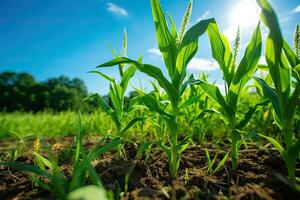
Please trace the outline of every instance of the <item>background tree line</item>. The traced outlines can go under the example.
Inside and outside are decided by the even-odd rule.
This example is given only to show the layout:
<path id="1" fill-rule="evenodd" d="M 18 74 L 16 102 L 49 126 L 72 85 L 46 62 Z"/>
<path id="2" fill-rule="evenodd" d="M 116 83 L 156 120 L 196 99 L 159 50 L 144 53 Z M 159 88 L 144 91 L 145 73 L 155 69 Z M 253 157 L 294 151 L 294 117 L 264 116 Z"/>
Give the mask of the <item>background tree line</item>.
<path id="1" fill-rule="evenodd" d="M 29 112 L 27 111 L 36 112 L 46 110 L 54 111 L 75 110 L 79 109 L 82 111 L 90 111 L 96 109 L 96 102 L 86 101 L 81 100 L 89 94 L 87 88 L 82 80 L 78 78 L 71 79 L 65 76 L 54 77 L 42 82 L 37 82 L 34 77 L 30 74 L 22 72 L 23 73 L 11 72 L 2 72 L 0 75 L 0 111 L 5 112 L 22 111 Z M 111 104 L 109 96 L 107 94 L 104 98 L 108 104 Z M 135 93 L 130 93 L 130 97 L 126 99 L 134 97 Z"/>

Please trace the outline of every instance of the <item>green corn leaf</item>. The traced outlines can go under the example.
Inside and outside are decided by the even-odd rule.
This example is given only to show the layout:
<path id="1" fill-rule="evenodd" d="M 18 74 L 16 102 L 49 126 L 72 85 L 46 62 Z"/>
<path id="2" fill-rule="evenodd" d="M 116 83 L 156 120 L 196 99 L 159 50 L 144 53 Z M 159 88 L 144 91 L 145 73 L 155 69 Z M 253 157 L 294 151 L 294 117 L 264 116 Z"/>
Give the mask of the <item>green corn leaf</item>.
<path id="1" fill-rule="evenodd" d="M 290 66 L 291 64 L 292 69 L 292 73 L 293 77 L 295 77 L 299 83 L 300 81 L 300 60 L 296 55 L 294 52 L 289 46 L 285 40 L 283 42 L 283 49 L 285 53 L 287 59 L 288 59 Z"/>
<path id="2" fill-rule="evenodd" d="M 296 65 L 293 69 L 293 76 L 298 80 L 296 81 L 300 82 L 300 64 Z"/>
<path id="3" fill-rule="evenodd" d="M 208 20 L 203 20 L 199 22 L 188 30 L 184 36 L 181 43 L 180 44 L 176 61 L 176 69 L 180 76 L 179 78 L 175 79 L 175 83 L 179 84 L 180 85 L 185 77 L 186 75 L 186 68 L 188 64 L 193 57 L 196 53 L 198 48 L 198 43 L 199 37 L 203 34 L 204 34 L 208 27 L 211 22 L 214 22 L 214 19 L 206 19 Z"/>
<path id="4" fill-rule="evenodd" d="M 81 118 L 81 114 L 79 110 L 78 115 L 77 130 L 77 134 L 75 139 L 76 141 L 75 159 L 74 163 L 75 167 L 78 163 L 80 156 L 81 151 L 82 139 L 82 129 Z"/>
<path id="5" fill-rule="evenodd" d="M 97 74 L 98 75 L 113 83 L 115 83 L 115 79 L 108 76 L 101 72 L 93 70 L 94 71 L 89 71 L 89 73 Z"/>
<path id="6" fill-rule="evenodd" d="M 116 65 L 122 63 L 135 64 L 135 65 L 139 70 L 140 71 L 146 74 L 155 79 L 162 88 L 164 88 L 164 89 L 172 100 L 175 101 L 178 99 L 178 95 L 176 90 L 172 84 L 165 78 L 162 72 L 159 68 L 149 64 L 142 64 L 136 61 L 128 59 L 129 58 L 119 57 L 121 58 L 117 58 L 105 63 L 98 66 L 96 67 L 108 67 Z"/>
<path id="7" fill-rule="evenodd" d="M 211 99 L 219 104 L 225 113 L 226 116 L 229 121 L 230 121 L 233 116 L 235 115 L 233 110 L 232 109 L 227 103 L 221 93 L 218 87 L 212 84 L 207 83 L 203 81 L 199 80 L 199 81 L 198 85 L 202 88 Z"/>
<path id="8" fill-rule="evenodd" d="M 59 169 L 58 166 L 55 166 L 54 170 L 53 168 L 53 174 L 51 178 L 51 184 L 54 189 L 55 192 L 57 196 L 61 199 L 66 199 L 66 193 L 68 184 L 66 178 L 63 174 Z"/>
<path id="9" fill-rule="evenodd" d="M 120 130 L 121 128 L 121 123 L 119 115 L 121 114 L 116 111 L 110 110 L 109 109 L 108 114 L 111 118 L 112 119 L 116 126 L 117 130 Z"/>
<path id="10" fill-rule="evenodd" d="M 290 47 L 286 41 L 284 39 L 283 41 L 283 49 L 288 60 L 291 66 L 294 67 L 299 64 L 300 64 L 300 60 L 294 52 Z"/>
<path id="11" fill-rule="evenodd" d="M 287 163 L 287 167 L 294 168 L 295 168 L 295 164 L 298 158 L 299 158 L 300 148 L 300 142 L 299 140 L 295 143 L 285 151 L 283 152 L 282 156 L 286 163 Z"/>
<path id="12" fill-rule="evenodd" d="M 32 153 L 34 154 L 36 160 L 38 160 L 40 164 L 39 166 L 42 170 L 46 170 L 45 169 L 44 165 L 45 166 L 51 169 L 51 170 L 54 169 L 55 165 L 49 160 L 38 153 L 36 152 Z"/>
<path id="13" fill-rule="evenodd" d="M 176 40 L 172 35 L 170 32 L 163 12 L 159 0 L 151 0 L 151 3 L 153 18 L 156 30 L 156 36 L 158 44 L 158 46 L 163 57 L 170 77 L 172 77 L 175 71 L 175 65 L 177 50 L 176 44 Z"/>
<path id="14" fill-rule="evenodd" d="M 145 142 L 141 144 L 139 148 L 135 157 L 135 160 L 139 160 L 142 156 L 145 151 L 150 148 L 151 148 L 151 147 L 153 143 L 151 142 Z"/>
<path id="15" fill-rule="evenodd" d="M 168 114 L 160 108 L 159 103 L 160 102 L 151 95 L 146 95 L 142 97 L 141 96 L 140 100 L 144 105 L 152 111 L 156 112 L 163 116 L 169 116 L 169 114 Z"/>
<path id="16" fill-rule="evenodd" d="M 213 109 L 203 109 L 205 110 L 201 110 L 199 114 L 192 120 L 194 121 L 200 119 L 205 116 L 205 114 L 209 113 L 213 114 L 212 113 L 222 114 L 217 111 Z"/>
<path id="17" fill-rule="evenodd" d="M 284 149 L 279 142 L 274 139 L 274 138 L 267 136 L 266 136 L 262 134 L 257 134 L 260 136 L 264 138 L 270 142 L 279 152 L 282 156 L 284 152 Z"/>
<path id="18" fill-rule="evenodd" d="M 177 35 L 177 31 L 176 26 L 173 20 L 171 15 L 168 13 L 167 12 L 168 17 L 171 27 L 171 33 L 174 41 L 175 39 L 176 41 Z"/>
<path id="19" fill-rule="evenodd" d="M 297 111 L 297 107 L 299 104 L 300 88 L 300 83 L 299 83 L 294 90 L 292 95 L 291 96 L 288 100 L 285 106 L 285 108 L 283 112 L 283 116 L 285 119 L 292 120 L 295 115 L 296 109 Z"/>
<path id="20" fill-rule="evenodd" d="M 136 67 L 134 65 L 130 65 L 132 66 L 129 66 L 127 70 L 124 72 L 120 85 L 122 89 L 122 97 L 126 91 L 129 80 L 133 77 L 134 73 L 135 75 Z"/>
<path id="21" fill-rule="evenodd" d="M 122 101 L 119 96 L 118 93 L 117 85 L 115 83 L 114 85 L 110 84 L 109 96 L 110 96 L 112 102 L 114 107 L 117 111 L 118 114 L 121 115 L 122 115 L 123 110 L 122 109 L 122 104 L 121 100 Z"/>
<path id="22" fill-rule="evenodd" d="M 106 144 L 104 146 L 102 143 L 98 145 L 96 145 L 96 147 L 92 149 L 88 155 L 89 160 L 92 160 L 98 157 L 102 154 L 109 151 L 110 150 L 117 147 L 122 141 L 119 137 L 117 138 L 115 138 Z"/>
<path id="23" fill-rule="evenodd" d="M 226 38 L 226 37 L 221 34 L 219 30 L 216 22 L 211 22 L 207 30 L 207 32 L 210 42 L 211 45 L 213 58 L 219 63 L 223 76 L 224 79 L 229 86 L 233 77 L 233 76 L 230 72 L 231 65 L 233 64 L 233 58 L 231 49 L 230 44 Z"/>
<path id="24" fill-rule="evenodd" d="M 279 98 L 277 92 L 267 84 L 264 80 L 257 77 L 255 77 L 255 79 L 261 87 L 263 91 L 263 94 L 271 101 L 276 114 L 279 118 L 282 118 L 281 110 L 280 109 Z"/>
<path id="25" fill-rule="evenodd" d="M 82 151 L 83 162 L 86 167 L 86 169 L 90 178 L 91 182 L 95 185 L 98 185 L 96 186 L 102 187 L 102 184 L 96 171 L 94 167 L 92 166 L 91 161 L 87 155 Z"/>
<path id="26" fill-rule="evenodd" d="M 268 102 L 268 100 L 267 102 L 266 100 L 262 102 L 257 104 L 249 109 L 245 115 L 243 117 L 235 128 L 236 129 L 240 130 L 241 129 L 247 125 L 251 118 L 253 114 L 257 111 L 259 107 L 264 106 L 266 106 Z"/>
<path id="27" fill-rule="evenodd" d="M 84 98 L 83 101 L 84 101 L 88 100 L 93 99 L 95 98 L 100 108 L 100 110 L 106 113 L 110 112 L 108 111 L 111 110 L 110 106 L 105 102 L 101 96 L 96 93 L 95 93 L 93 94 L 92 94 Z"/>
<path id="28" fill-rule="evenodd" d="M 260 28 L 259 29 L 260 24 L 258 24 L 258 25 L 252 36 L 251 40 L 246 49 L 244 56 L 241 61 L 237 69 L 229 88 L 229 105 L 231 105 L 236 111 L 239 97 L 242 90 L 253 74 L 256 70 L 259 59 L 261 55 L 262 44 Z"/>
<path id="29" fill-rule="evenodd" d="M 267 1 L 268 0 L 257 0 L 258 5 L 262 8 L 261 14 L 261 18 L 264 24 L 271 30 L 269 34 L 268 40 L 271 40 L 273 45 L 269 47 L 273 47 L 272 51 L 274 51 L 275 52 L 271 54 L 273 55 L 268 56 L 269 58 L 268 60 L 273 64 L 279 63 L 279 59 L 281 54 L 281 50 L 283 45 L 283 41 L 282 36 L 277 18 L 275 12 Z M 268 47 L 265 48 L 268 50 Z"/>
<path id="30" fill-rule="evenodd" d="M 189 106 L 190 106 L 195 103 L 199 102 L 199 101 L 201 97 L 199 96 L 194 96 L 186 100 L 183 104 L 179 106 L 179 109 L 184 109 L 188 107 Z"/>
<path id="31" fill-rule="evenodd" d="M 188 80 L 183 83 L 180 91 L 180 95 L 178 96 L 182 96 L 182 95 L 184 92 L 187 86 L 191 84 L 199 83 L 200 82 L 196 79 L 195 78 L 193 74 L 191 74 L 188 79 Z"/>
<path id="32" fill-rule="evenodd" d="M 51 178 L 51 175 L 47 173 L 47 172 L 40 169 L 36 167 L 22 162 L 13 161 L 10 161 L 6 162 L 0 162 L 0 166 L 4 166 L 9 167 L 16 169 L 20 171 L 25 171 L 33 173 L 37 175 L 42 176 L 47 178 Z"/>
<path id="33" fill-rule="evenodd" d="M 184 151 L 189 145 L 191 140 L 191 138 L 193 138 L 195 134 L 191 134 L 193 135 L 186 136 L 177 146 L 179 154 L 180 153 Z"/>
<path id="34" fill-rule="evenodd" d="M 266 42 L 266 58 L 275 87 L 278 92 L 279 99 L 281 106 L 286 102 L 289 96 L 290 88 L 290 67 L 282 51 L 283 45 L 283 40 L 280 28 L 275 12 L 266 0 L 257 0 L 258 4 L 262 9 L 261 16 L 262 20 L 266 26 L 270 29 L 269 35 Z"/>
<path id="35" fill-rule="evenodd" d="M 160 140 L 155 143 L 166 153 L 168 158 L 171 158 L 171 152 L 170 148 L 163 144 L 164 143 Z"/>
<path id="36" fill-rule="evenodd" d="M 209 149 L 205 148 L 205 153 L 207 161 L 208 169 L 211 169 L 212 165 L 212 161 L 208 150 Z"/>
<path id="37" fill-rule="evenodd" d="M 137 118 L 136 118 L 130 121 L 127 125 L 122 131 L 121 129 L 121 133 L 124 133 L 125 132 L 138 122 L 145 120 L 147 118 L 141 117 Z"/>
<path id="38" fill-rule="evenodd" d="M 214 174 L 215 173 L 220 170 L 222 166 L 224 166 L 225 163 L 229 155 L 229 152 L 227 152 L 223 158 L 218 164 L 216 168 L 214 169 L 212 173 Z"/>
<path id="39" fill-rule="evenodd" d="M 101 187 L 93 185 L 88 185 L 90 186 L 84 186 L 79 188 L 75 190 L 70 192 L 67 196 L 67 200 L 94 200 L 96 196 L 97 198 L 98 199 L 104 200 L 108 200 L 108 199 L 106 195 L 106 191 Z"/>

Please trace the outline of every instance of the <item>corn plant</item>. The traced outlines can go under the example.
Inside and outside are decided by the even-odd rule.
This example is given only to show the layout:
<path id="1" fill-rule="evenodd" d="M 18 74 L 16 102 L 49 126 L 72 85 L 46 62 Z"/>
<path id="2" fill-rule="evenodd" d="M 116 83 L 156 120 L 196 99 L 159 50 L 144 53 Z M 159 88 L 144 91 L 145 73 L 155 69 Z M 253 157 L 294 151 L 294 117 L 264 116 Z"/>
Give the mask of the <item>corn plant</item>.
<path id="1" fill-rule="evenodd" d="M 178 139 L 178 118 L 180 106 L 180 98 L 192 79 L 187 79 L 187 66 L 188 64 L 195 54 L 198 48 L 198 39 L 206 30 L 213 19 L 203 20 L 199 22 L 188 30 L 186 31 L 191 13 L 192 9 L 192 1 L 190 1 L 182 22 L 181 28 L 178 35 L 176 27 L 170 15 L 168 15 L 169 23 L 169 27 L 168 25 L 160 4 L 159 0 L 151 0 L 153 18 L 156 30 L 156 36 L 159 49 L 163 57 L 168 76 L 165 76 L 159 67 L 154 66 L 150 64 L 145 64 L 123 57 L 114 59 L 108 62 L 98 66 L 99 67 L 107 67 L 125 63 L 129 63 L 135 65 L 137 69 L 155 79 L 159 85 L 164 90 L 169 109 L 162 109 L 162 103 L 150 94 L 140 98 L 141 102 L 150 110 L 159 114 L 164 121 L 168 128 L 167 143 L 161 140 L 160 139 L 157 143 L 167 155 L 169 164 L 169 171 L 172 178 L 176 177 L 179 166 L 181 152 L 186 148 L 190 137 L 187 137 L 179 142 Z"/>
<path id="2" fill-rule="evenodd" d="M 136 67 L 133 63 L 126 67 L 126 64 L 120 63 L 118 67 L 119 71 L 120 81 L 118 82 L 112 77 L 110 77 L 99 71 L 89 71 L 92 73 L 99 75 L 104 78 L 110 82 L 110 86 L 109 95 L 112 105 L 111 107 L 101 96 L 97 94 L 93 94 L 85 98 L 85 100 L 93 98 L 97 98 L 96 99 L 99 105 L 100 109 L 108 115 L 114 123 L 116 128 L 117 129 L 115 133 L 110 133 L 108 137 L 115 138 L 120 138 L 124 140 L 126 139 L 124 133 L 129 129 L 136 123 L 145 119 L 142 117 L 137 117 L 126 123 L 125 119 L 127 118 L 129 114 L 134 108 L 134 104 L 136 101 L 135 97 L 131 100 L 128 106 L 125 106 L 125 93 L 127 89 L 129 83 L 131 79 L 134 75 L 136 71 Z M 124 34 L 122 50 L 122 56 L 126 56 L 127 42 L 127 35 L 125 30 Z M 117 151 L 119 157 L 124 156 L 124 151 L 123 146 L 121 143 Z M 111 49 L 113 54 L 116 59 L 120 58 L 119 57 L 116 52 L 112 47 Z M 137 60 L 141 61 L 141 57 Z"/>
<path id="3" fill-rule="evenodd" d="M 37 152 L 33 152 L 35 159 L 35 166 L 17 161 L 0 162 L 0 166 L 4 166 L 14 168 L 21 171 L 29 172 L 38 176 L 31 176 L 32 180 L 37 183 L 37 185 L 44 189 L 48 191 L 54 191 L 59 198 L 63 200 L 68 199 L 68 200 L 79 199 L 91 199 L 90 192 L 93 192 L 93 195 L 98 195 L 97 198 L 103 199 L 107 199 L 106 192 L 102 185 L 97 173 L 91 163 L 91 161 L 100 155 L 106 152 L 120 144 L 120 139 L 115 139 L 108 143 L 104 145 L 104 141 L 100 141 L 98 145 L 94 148 L 93 148 L 87 155 L 82 147 L 82 135 L 81 118 L 79 112 L 78 117 L 78 130 L 77 134 L 75 138 L 75 148 L 72 175 L 71 179 L 68 179 L 60 168 L 56 163 L 55 159 L 50 159 L 43 156 Z M 92 183 L 92 185 L 84 186 L 89 183 Z M 43 177 L 45 179 L 40 179 L 39 177 Z M 46 179 L 48 181 L 41 181 Z"/>
<path id="4" fill-rule="evenodd" d="M 233 55 L 230 44 L 225 36 L 220 32 L 216 23 L 213 23 L 209 26 L 207 31 L 212 50 L 212 54 L 214 58 L 218 63 L 221 69 L 222 75 L 225 82 L 225 95 L 223 96 L 218 87 L 215 85 L 202 80 L 194 80 L 194 83 L 199 85 L 206 93 L 210 99 L 217 103 L 217 112 L 229 127 L 231 130 L 231 150 L 232 168 L 236 170 L 238 162 L 238 151 L 242 142 L 243 135 L 241 129 L 247 125 L 253 114 L 262 103 L 260 103 L 250 108 L 246 113 L 239 113 L 238 109 L 239 101 L 243 91 L 248 88 L 246 84 L 249 81 L 256 70 L 261 53 L 262 43 L 261 38 L 260 23 L 256 28 L 249 43 L 246 48 L 245 53 L 239 64 L 237 64 L 237 56 L 239 39 L 236 40 L 235 44 L 234 55 Z M 237 38 L 240 37 L 238 32 Z"/>
<path id="5" fill-rule="evenodd" d="M 228 157 L 229 153 L 228 151 L 217 165 L 216 166 L 216 162 L 219 154 L 218 151 L 213 158 L 212 160 L 211 157 L 209 153 L 209 151 L 206 147 L 205 151 L 205 155 L 207 160 L 207 173 L 210 175 L 212 175 L 219 171 L 224 165 Z"/>
<path id="6" fill-rule="evenodd" d="M 300 140 L 296 140 L 293 133 L 293 125 L 295 114 L 299 100 L 300 90 L 300 83 L 299 79 L 300 71 L 300 60 L 283 38 L 281 32 L 279 24 L 275 13 L 272 8 L 266 0 L 257 0 L 258 5 L 262 8 L 261 18 L 264 23 L 270 30 L 266 43 L 265 55 L 269 72 L 273 81 L 273 85 L 270 85 L 260 78 L 255 78 L 266 98 L 270 100 L 273 106 L 273 114 L 275 122 L 280 129 L 283 137 L 284 146 L 278 141 L 273 138 L 263 135 L 262 136 L 275 146 L 275 147 L 280 153 L 287 167 L 289 178 L 295 178 L 295 163 L 299 156 L 300 148 Z M 292 75 L 296 81 L 292 85 Z"/>

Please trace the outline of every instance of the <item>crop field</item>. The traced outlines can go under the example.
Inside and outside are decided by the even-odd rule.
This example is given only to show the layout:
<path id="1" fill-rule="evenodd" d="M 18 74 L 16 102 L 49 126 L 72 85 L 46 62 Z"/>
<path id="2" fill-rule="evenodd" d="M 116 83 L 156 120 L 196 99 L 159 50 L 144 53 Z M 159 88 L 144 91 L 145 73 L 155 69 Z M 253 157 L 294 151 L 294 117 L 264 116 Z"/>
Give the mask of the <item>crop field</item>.
<path id="1" fill-rule="evenodd" d="M 44 110 L 38 110 L 34 103 L 24 102 L 37 110 L 23 109 L 16 109 L 6 100 L 7 105 L 0 114 L 0 199 L 51 199 L 74 200 L 157 199 L 300 199 L 300 27 L 295 23 L 294 41 L 287 41 L 277 15 L 267 0 L 255 0 L 260 12 L 259 19 L 242 53 L 240 28 L 238 29 L 232 44 L 219 27 L 223 21 L 217 22 L 215 18 L 203 19 L 191 26 L 189 24 L 193 8 L 192 0 L 187 5 L 180 27 L 176 26 L 171 14 L 167 13 L 159 0 L 150 0 L 151 9 L 158 48 L 163 63 L 162 67 L 145 63 L 143 56 L 134 59 L 127 55 L 127 37 L 135 37 L 124 30 L 123 37 L 122 50 L 120 54 L 111 46 L 111 59 L 88 72 L 110 84 L 107 97 L 96 93 L 87 94 L 83 87 L 73 86 L 80 89 L 82 98 L 68 101 L 80 104 L 76 109 L 62 110 L 64 104 L 57 100 L 53 103 L 42 96 L 35 96 L 43 99 Z M 194 74 L 188 70 L 189 64 L 201 48 L 200 38 L 208 38 L 210 56 L 218 65 L 224 85 L 224 91 L 204 73 Z M 151 90 L 144 89 L 143 85 L 131 87 L 137 73 L 141 73 L 150 80 Z M 56 95 L 55 91 L 68 89 L 54 86 L 54 80 L 31 88 L 38 87 L 48 91 L 45 95 Z M 73 85 L 80 84 L 78 80 L 71 81 L 61 78 L 65 84 Z M 112 76 L 106 73 L 108 69 L 115 69 L 117 73 Z M 261 55 L 265 57 L 266 63 L 260 63 Z M 68 94 L 75 94 L 75 90 L 68 90 Z M 128 97 L 128 90 L 135 90 Z M 0 81 L 0 89 L 5 84 Z"/>

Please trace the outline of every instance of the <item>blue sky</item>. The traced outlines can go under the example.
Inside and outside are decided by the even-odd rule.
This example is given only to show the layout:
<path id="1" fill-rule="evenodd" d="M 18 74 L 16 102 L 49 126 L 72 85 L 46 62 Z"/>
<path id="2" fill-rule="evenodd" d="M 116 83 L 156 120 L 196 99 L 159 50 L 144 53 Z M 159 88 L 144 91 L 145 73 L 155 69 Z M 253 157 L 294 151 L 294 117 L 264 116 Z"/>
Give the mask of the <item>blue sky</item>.
<path id="1" fill-rule="evenodd" d="M 33 74 L 37 80 L 41 81 L 54 76 L 65 75 L 71 77 L 79 77 L 84 80 L 90 91 L 106 94 L 108 90 L 108 82 L 95 75 L 86 73 L 97 65 L 113 58 L 107 44 L 111 44 L 119 53 L 121 49 L 123 29 L 126 28 L 128 35 L 128 57 L 135 59 L 143 53 L 145 63 L 151 63 L 163 68 L 163 63 L 157 49 L 154 26 L 152 20 L 150 0 L 53 0 L 49 1 L 37 0 L 0 0 L 0 71 L 24 71 Z M 257 22 L 256 5 L 250 0 L 212 0 L 208 1 L 194 0 L 193 11 L 189 25 L 195 24 L 201 18 L 215 17 L 221 30 L 232 40 L 235 35 L 237 24 L 241 24 L 242 40 L 242 49 L 246 45 Z M 300 0 L 272 0 L 271 2 L 279 17 L 284 36 L 288 41 L 292 41 L 292 37 L 295 26 L 300 20 Z M 211 50 L 206 35 L 199 40 L 199 50 L 195 58 L 189 67 L 190 71 L 196 73 L 203 71 L 210 75 L 210 80 L 222 83 L 218 67 L 211 57 Z M 172 14 L 178 28 L 189 0 L 161 0 L 163 9 Z M 139 72 L 131 84 L 137 86 L 140 80 L 150 89 L 148 82 L 149 78 Z M 117 68 L 110 68 L 101 70 L 111 76 L 117 76 Z M 262 27 L 263 37 L 268 32 Z"/>

